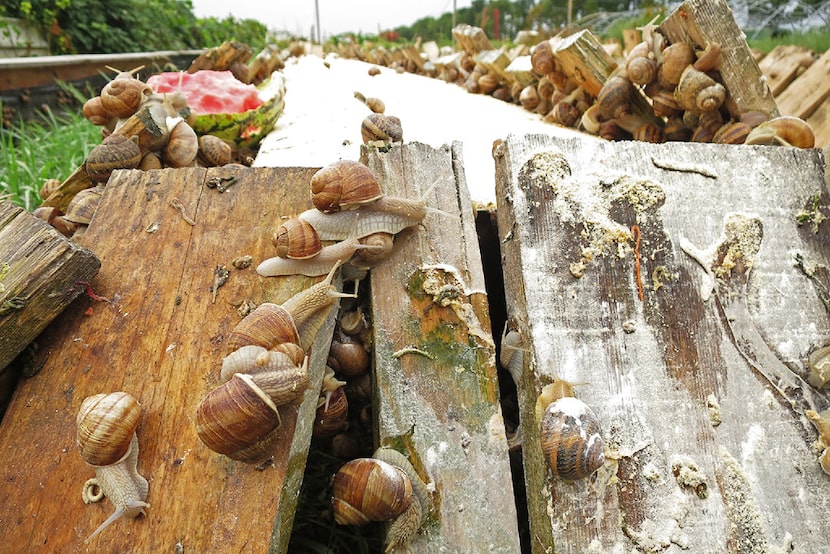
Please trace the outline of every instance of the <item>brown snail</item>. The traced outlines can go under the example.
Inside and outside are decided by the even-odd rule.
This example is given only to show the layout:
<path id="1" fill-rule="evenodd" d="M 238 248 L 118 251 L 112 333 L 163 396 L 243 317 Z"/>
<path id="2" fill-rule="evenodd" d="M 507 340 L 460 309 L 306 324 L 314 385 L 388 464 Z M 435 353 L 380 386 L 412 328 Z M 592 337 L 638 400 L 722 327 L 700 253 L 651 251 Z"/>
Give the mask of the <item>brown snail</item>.
<path id="1" fill-rule="evenodd" d="M 345 263 L 360 249 L 372 249 L 372 246 L 361 244 L 358 238 L 350 238 L 321 248 L 315 255 L 304 259 L 292 259 L 278 256 L 266 259 L 257 266 L 256 270 L 259 275 L 266 277 L 293 275 L 318 276 L 327 274 L 337 264 Z"/>
<path id="2" fill-rule="evenodd" d="M 556 59 L 554 55 L 552 44 L 548 39 L 537 44 L 533 49 L 531 53 L 531 64 L 534 71 L 540 75 L 546 75 L 553 72 L 557 66 Z"/>
<path id="3" fill-rule="evenodd" d="M 660 64 L 658 70 L 658 81 L 663 88 L 669 90 L 673 90 L 677 85 L 683 72 L 695 59 L 694 51 L 690 44 L 683 42 L 678 42 L 668 46 L 662 51 Z"/>
<path id="4" fill-rule="evenodd" d="M 806 121 L 794 116 L 780 116 L 759 124 L 750 132 L 746 139 L 745 144 L 752 145 L 779 145 L 803 148 L 813 148 L 815 144 L 815 135 L 813 129 Z"/>
<path id="5" fill-rule="evenodd" d="M 535 86 L 531 85 L 528 85 L 522 89 L 519 95 L 519 101 L 523 108 L 529 111 L 532 111 L 536 109 L 540 102 L 540 97 Z"/>
<path id="6" fill-rule="evenodd" d="M 351 336 L 343 334 L 332 341 L 329 352 L 329 364 L 335 372 L 343 378 L 350 379 L 357 377 L 369 371 L 370 360 L 369 354 L 364 346 L 358 340 Z"/>
<path id="7" fill-rule="evenodd" d="M 115 507 L 114 513 L 86 539 L 87 542 L 120 517 L 135 518 L 150 506 L 145 501 L 149 490 L 148 481 L 137 473 L 138 443 L 136 434 L 140 413 L 140 406 L 135 398 L 123 391 L 107 394 L 98 394 L 88 397 L 83 401 L 76 419 L 77 429 L 77 444 L 83 460 L 95 469 L 96 477 L 85 482 L 83 494 L 86 503 L 98 501 L 104 496 L 108 497 Z"/>
<path id="8" fill-rule="evenodd" d="M 246 345 L 255 345 L 270 349 L 281 343 L 300 343 L 299 332 L 294 322 L 293 316 L 283 306 L 272 303 L 262 303 L 244 317 L 230 332 L 227 339 L 227 347 L 229 352 L 235 351 Z"/>
<path id="9" fill-rule="evenodd" d="M 572 396 L 570 392 L 559 393 L 553 388 L 559 385 L 555 382 L 543 389 L 537 408 L 546 404 L 548 400 L 541 397 L 552 397 L 557 398 L 545 406 L 540 421 L 540 444 L 544 455 L 552 474 L 566 480 L 575 480 L 588 477 L 605 463 L 605 444 L 600 432 L 599 421 L 592 409 L 582 401 Z"/>
<path id="10" fill-rule="evenodd" d="M 357 257 L 365 263 L 374 266 L 387 259 L 394 252 L 394 234 L 383 232 L 375 232 L 359 239 L 360 243 L 366 247 L 357 251 Z"/>
<path id="11" fill-rule="evenodd" d="M 105 138 L 90 151 L 84 164 L 85 169 L 91 180 L 99 182 L 104 182 L 108 180 L 112 172 L 117 169 L 132 169 L 138 165 L 143 154 L 137 143 L 137 137 L 127 137 L 118 133 L 114 133 Z"/>
<path id="12" fill-rule="evenodd" d="M 101 199 L 104 189 L 104 185 L 95 185 L 97 186 L 81 190 L 75 195 L 67 206 L 66 213 L 63 217 L 67 221 L 73 222 L 78 225 L 88 225 L 96 211 Z"/>
<path id="13" fill-rule="evenodd" d="M 346 382 L 338 381 L 341 385 L 330 391 L 323 391 L 326 393 L 319 400 L 312 431 L 314 437 L 319 438 L 330 438 L 340 431 L 346 426 L 349 406 L 347 396 L 342 386 Z"/>
<path id="14" fill-rule="evenodd" d="M 305 221 L 295 218 L 284 221 L 276 230 L 272 238 L 278 256 L 283 258 L 298 259 L 307 259 L 317 255 L 323 247 L 319 235 L 312 225 Z"/>
<path id="15" fill-rule="evenodd" d="M 385 538 L 386 552 L 405 546 L 413 539 L 429 512 L 429 492 L 425 484 L 404 455 L 390 448 L 380 447 L 371 458 L 359 458 L 346 463 L 335 475 L 332 485 L 332 506 L 337 524 L 344 525 L 364 525 L 372 521 L 390 521 Z"/>
<path id="16" fill-rule="evenodd" d="M 102 100 L 101 96 L 94 96 L 86 101 L 81 109 L 84 117 L 94 125 L 106 128 L 110 130 L 114 128 L 118 118 L 105 109 Z"/>
<path id="17" fill-rule="evenodd" d="M 100 95 L 102 107 L 111 115 L 119 119 L 125 119 L 136 113 L 147 96 L 153 93 L 152 88 L 133 76 L 134 72 L 141 68 L 137 68 L 129 72 L 121 72 L 102 88 Z"/>
<path id="18" fill-rule="evenodd" d="M 647 41 L 643 41 L 634 47 L 629 53 L 626 63 L 626 69 L 629 80 L 633 83 L 639 85 L 646 85 L 656 80 L 657 76 L 657 63 L 651 50 L 651 46 Z"/>
<path id="19" fill-rule="evenodd" d="M 615 119 L 630 111 L 631 98 L 634 93 L 634 88 L 631 82 L 627 79 L 619 75 L 615 75 L 606 80 L 597 97 L 597 101 L 602 118 L 607 119 Z"/>
<path id="20" fill-rule="evenodd" d="M 198 154 L 199 160 L 203 162 L 205 166 L 212 167 L 220 167 L 230 163 L 233 159 L 233 147 L 226 141 L 214 135 L 203 135 L 198 137 Z"/>
<path id="21" fill-rule="evenodd" d="M 370 169 L 360 162 L 349 160 L 339 160 L 318 170 L 311 178 L 311 184 L 312 202 L 317 209 L 325 213 L 337 212 L 343 210 L 355 209 L 361 205 L 373 202 L 383 196 L 379 182 Z"/>
<path id="22" fill-rule="evenodd" d="M 194 162 L 198 153 L 199 147 L 198 137 L 192 127 L 180 118 L 168 118 L 167 124 L 169 131 L 167 142 L 162 150 L 162 158 L 172 167 L 178 168 L 191 166 Z"/>
<path id="23" fill-rule="evenodd" d="M 725 101 L 726 97 L 726 91 L 725 87 L 703 72 L 696 69 L 692 66 L 686 66 L 674 91 L 674 96 L 679 105 L 686 110 L 697 113 L 713 111 L 718 110 Z"/>
<path id="24" fill-rule="evenodd" d="M 363 120 L 361 124 L 361 134 L 364 143 L 374 143 L 378 142 L 388 144 L 403 141 L 403 135 L 401 121 L 397 117 L 380 113 L 372 113 Z"/>

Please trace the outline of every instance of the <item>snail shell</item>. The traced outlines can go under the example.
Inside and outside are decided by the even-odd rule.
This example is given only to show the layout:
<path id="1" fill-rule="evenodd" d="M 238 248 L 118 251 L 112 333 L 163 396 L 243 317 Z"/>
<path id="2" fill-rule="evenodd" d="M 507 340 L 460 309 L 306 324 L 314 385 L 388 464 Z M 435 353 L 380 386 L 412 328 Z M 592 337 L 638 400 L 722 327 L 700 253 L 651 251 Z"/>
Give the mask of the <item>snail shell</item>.
<path id="1" fill-rule="evenodd" d="M 818 389 L 827 387 L 830 382 L 830 346 L 826 346 L 816 350 L 809 355 L 807 362 L 807 366 L 809 370 L 808 381 L 812 386 Z"/>
<path id="2" fill-rule="evenodd" d="M 347 422 L 348 412 L 348 400 L 346 395 L 344 389 L 340 387 L 329 393 L 329 398 L 317 408 L 313 429 L 313 435 L 318 438 L 329 438 L 344 428 Z"/>
<path id="3" fill-rule="evenodd" d="M 658 70 L 658 81 L 662 87 L 669 90 L 673 90 L 679 82 L 682 74 L 686 67 L 693 63 L 695 59 L 694 50 L 690 44 L 683 42 L 678 42 L 668 46 L 662 51 L 660 64 Z"/>
<path id="4" fill-rule="evenodd" d="M 680 114 L 683 110 L 675 98 L 673 92 L 661 88 L 652 94 L 652 106 L 655 115 L 659 117 L 671 117 Z"/>
<path id="5" fill-rule="evenodd" d="M 346 463 L 337 471 L 332 484 L 332 504 L 335 520 L 338 524 L 362 526 L 374 521 L 388 521 L 399 516 L 406 510 L 412 501 L 412 483 L 403 471 L 386 462 L 371 458 L 359 458 Z"/>
<path id="6" fill-rule="evenodd" d="M 329 352 L 329 364 L 336 373 L 347 380 L 357 377 L 369 371 L 370 360 L 369 355 L 365 347 L 357 340 L 353 337 L 344 335 L 338 339 L 332 341 Z"/>
<path id="7" fill-rule="evenodd" d="M 317 171 L 311 179 L 312 202 L 317 209 L 325 213 L 329 213 L 356 208 L 361 205 L 375 201 L 383 195 L 379 182 L 370 169 L 360 162 L 348 160 L 339 160 Z"/>
<path id="8" fill-rule="evenodd" d="M 539 95 L 535 86 L 531 85 L 528 85 L 522 89 L 519 95 L 519 101 L 523 108 L 529 111 L 535 110 L 538 106 L 541 100 Z"/>
<path id="9" fill-rule="evenodd" d="M 223 361 L 221 373 L 223 380 L 230 380 L 235 374 L 246 374 L 250 376 L 253 383 L 270 398 L 274 405 L 279 406 L 292 402 L 309 386 L 309 380 L 306 356 L 301 357 L 302 365 L 298 365 L 294 356 L 290 353 L 278 350 L 268 350 L 259 346 L 249 345 L 243 347 L 226 357 Z"/>
<path id="10" fill-rule="evenodd" d="M 276 248 L 277 255 L 282 258 L 299 259 L 308 259 L 318 254 L 323 247 L 319 235 L 312 225 L 305 221 L 295 218 L 287 220 L 278 227 L 272 238 L 272 242 Z"/>
<path id="11" fill-rule="evenodd" d="M 646 40 L 633 47 L 629 54 L 626 63 L 626 69 L 629 80 L 633 83 L 639 85 L 646 85 L 654 81 L 657 76 L 657 64 L 651 52 L 651 46 Z"/>
<path id="12" fill-rule="evenodd" d="M 540 75 L 546 75 L 556 70 L 557 65 L 553 50 L 552 44 L 548 39 L 537 44 L 533 49 L 531 53 L 531 64 L 534 72 Z"/>
<path id="13" fill-rule="evenodd" d="M 577 107 L 568 102 L 558 102 L 553 107 L 545 119 L 557 124 L 567 127 L 575 127 L 582 115 Z"/>
<path id="14" fill-rule="evenodd" d="M 275 439 L 274 435 L 280 424 L 280 418 L 277 408 L 267 394 L 257 386 L 249 375 L 237 373 L 228 381 L 205 396 L 200 403 L 196 415 L 196 430 L 199 437 L 206 446 L 215 452 L 225 455 L 232 459 L 249 463 L 256 463 L 267 457 Z"/>
<path id="15" fill-rule="evenodd" d="M 621 76 L 617 75 L 609 78 L 604 84 L 597 97 L 597 101 L 601 116 L 606 119 L 614 119 L 619 117 L 630 110 L 630 104 L 634 89 L 632 83 L 627 79 Z"/>
<path id="16" fill-rule="evenodd" d="M 753 128 L 746 123 L 738 121 L 739 122 L 730 122 L 723 125 L 716 131 L 713 137 L 713 142 L 725 144 L 743 144 Z"/>
<path id="17" fill-rule="evenodd" d="M 100 95 L 102 107 L 111 115 L 120 119 L 125 119 L 137 112 L 142 103 L 148 95 L 153 93 L 153 90 L 142 81 L 130 76 L 115 78 L 104 86 Z"/>
<path id="18" fill-rule="evenodd" d="M 282 306 L 271 303 L 263 303 L 243 318 L 233 329 L 229 334 L 227 342 L 229 352 L 234 351 L 245 345 L 254 345 L 270 349 L 281 343 L 300 343 L 299 333 L 291 313 Z"/>
<path id="19" fill-rule="evenodd" d="M 102 185 L 97 186 L 79 191 L 72 199 L 67 207 L 64 219 L 77 224 L 88 225 L 96 211 L 101 199 L 104 189 Z"/>
<path id="20" fill-rule="evenodd" d="M 479 77 L 478 82 L 478 86 L 481 93 L 486 94 L 490 94 L 498 87 L 500 83 L 500 79 L 492 73 L 486 73 Z"/>
<path id="21" fill-rule="evenodd" d="M 774 144 L 803 148 L 813 148 L 815 144 L 815 135 L 813 129 L 806 121 L 794 116 L 780 116 L 761 123 L 755 127 L 747 137 L 745 144 L 755 145 Z"/>
<path id="22" fill-rule="evenodd" d="M 360 239 L 360 243 L 367 247 L 357 251 L 357 256 L 365 262 L 371 265 L 375 265 L 385 260 L 390 257 L 393 251 L 394 243 L 394 235 L 383 232 L 377 232 L 364 237 Z"/>
<path id="23" fill-rule="evenodd" d="M 402 142 L 403 138 L 401 121 L 397 117 L 379 113 L 373 113 L 366 117 L 361 124 L 361 134 L 364 143 L 379 141 L 386 143 Z"/>
<path id="24" fill-rule="evenodd" d="M 98 394 L 87 397 L 83 402 L 76 419 L 77 429 L 77 444 L 83 459 L 92 466 L 106 466 L 116 463 L 128 454 L 133 436 L 137 428 L 141 410 L 139 403 L 134 397 L 125 392 L 116 392 L 108 394 Z"/>
<path id="25" fill-rule="evenodd" d="M 231 162 L 233 158 L 233 150 L 232 146 L 220 138 L 213 135 L 203 135 L 198 137 L 199 155 L 200 159 L 209 167 L 214 166 L 223 166 Z"/>
<path id="26" fill-rule="evenodd" d="M 84 117 L 94 125 L 104 127 L 112 130 L 116 124 L 117 118 L 104 108 L 102 100 L 100 96 L 96 96 L 87 100 L 83 105 L 82 110 Z"/>
<path id="27" fill-rule="evenodd" d="M 85 169 L 91 180 L 99 182 L 104 182 L 108 180 L 112 172 L 117 169 L 131 169 L 136 167 L 140 162 L 142 155 L 135 136 L 131 138 L 120 134 L 111 134 L 104 139 L 90 151 L 85 162 Z"/>
<path id="28" fill-rule="evenodd" d="M 698 113 L 713 111 L 719 109 L 726 99 L 726 92 L 725 87 L 704 73 L 696 69 L 692 66 L 688 66 L 682 73 L 674 93 L 675 98 L 680 106 L 687 110 Z"/>
<path id="29" fill-rule="evenodd" d="M 546 408 L 541 421 L 540 443 L 546 460 L 553 474 L 565 480 L 575 480 L 587 477 L 605 463 L 604 442 L 600 434 L 599 420 L 588 405 L 574 397 L 563 397 L 553 402 Z"/>
<path id="30" fill-rule="evenodd" d="M 162 152 L 164 160 L 171 166 L 177 168 L 191 166 L 195 160 L 199 150 L 199 143 L 198 138 L 193 128 L 180 118 L 174 119 L 168 118 L 168 124 L 169 134 L 167 142 L 163 148 Z"/>

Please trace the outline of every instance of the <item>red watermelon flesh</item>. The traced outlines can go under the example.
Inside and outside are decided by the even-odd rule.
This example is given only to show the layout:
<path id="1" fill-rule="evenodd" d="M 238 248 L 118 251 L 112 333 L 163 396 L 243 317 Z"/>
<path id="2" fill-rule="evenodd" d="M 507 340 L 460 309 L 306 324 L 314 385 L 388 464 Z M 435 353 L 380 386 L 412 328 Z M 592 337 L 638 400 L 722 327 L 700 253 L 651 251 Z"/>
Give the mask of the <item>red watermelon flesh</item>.
<path id="1" fill-rule="evenodd" d="M 230 71 L 200 70 L 194 73 L 170 72 L 153 75 L 147 79 L 147 83 L 156 93 L 173 92 L 180 91 L 187 99 L 188 105 L 192 111 L 201 114 L 232 113 L 240 113 L 260 107 L 263 103 L 256 88 L 252 85 L 243 83 L 234 77 Z"/>

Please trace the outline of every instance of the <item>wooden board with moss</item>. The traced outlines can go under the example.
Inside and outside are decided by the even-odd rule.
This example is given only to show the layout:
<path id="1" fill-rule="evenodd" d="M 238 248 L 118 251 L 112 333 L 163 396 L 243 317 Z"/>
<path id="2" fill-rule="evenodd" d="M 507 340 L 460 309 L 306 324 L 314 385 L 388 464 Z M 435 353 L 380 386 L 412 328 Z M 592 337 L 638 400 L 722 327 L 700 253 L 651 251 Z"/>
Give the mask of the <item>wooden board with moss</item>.
<path id="1" fill-rule="evenodd" d="M 385 152 L 363 148 L 362 160 L 380 177 L 386 194 L 425 199 L 430 210 L 423 224 L 396 238 L 396 250 L 392 257 L 371 270 L 372 319 L 374 328 L 375 392 L 374 409 L 378 444 L 390 446 L 408 455 L 423 479 L 433 487 L 431 511 L 410 548 L 412 552 L 462 551 L 467 552 L 518 552 L 517 521 L 504 427 L 500 409 L 494 349 L 471 200 L 467 190 L 459 144 L 437 148 L 413 142 Z"/>
<path id="2" fill-rule="evenodd" d="M 760 111 L 771 117 L 779 116 L 779 110 L 765 79 L 748 45 L 744 34 L 737 25 L 727 0 L 687 0 L 681 4 L 660 24 L 658 29 L 670 43 L 689 42 L 702 51 L 710 42 L 719 44 L 722 52 L 721 63 L 718 73 L 722 82 L 729 94 L 728 107 L 734 117 L 749 111 Z"/>
<path id="3" fill-rule="evenodd" d="M 818 150 L 683 143 L 657 145 L 635 142 L 606 142 L 588 137 L 564 140 L 541 136 L 510 137 L 495 151 L 499 233 L 502 249 L 509 326 L 523 339 L 519 396 L 526 488 L 538 494 L 528 496 L 532 551 L 566 553 L 700 549 L 722 552 L 820 551 L 826 540 L 818 533 L 829 510 L 828 479 L 817 463 L 816 430 L 805 416 L 809 408 L 821 413 L 830 406 L 828 391 L 810 387 L 805 361 L 810 353 L 830 342 L 829 298 L 830 236 L 828 197 L 823 176 L 823 161 Z M 576 397 L 588 404 L 599 418 L 607 459 L 591 477 L 569 482 L 552 475 L 543 457 L 535 403 L 542 387 L 558 378 L 575 384 Z"/>
<path id="4" fill-rule="evenodd" d="M 117 521 L 88 543 L 95 551 L 284 552 L 287 547 L 333 324 L 335 307 L 310 350 L 311 387 L 302 394 L 302 404 L 280 408 L 282 424 L 272 463 L 259 468 L 234 461 L 208 450 L 197 437 L 194 422 L 198 403 L 217 385 L 228 334 L 241 318 L 237 310 L 244 305 L 284 301 L 320 279 L 303 277 L 261 278 L 254 265 L 272 254 L 271 236 L 281 217 L 295 215 L 310 206 L 309 181 L 313 168 L 188 169 L 156 171 L 118 171 L 111 178 L 95 216 L 80 242 L 101 257 L 102 269 L 91 285 L 95 300 L 86 295 L 72 304 L 39 339 L 39 373 L 20 382 L 0 430 L 4 500 L 0 508 L 4 540 L 22 547 L 48 544 L 51 551 L 82 551 L 85 539 L 113 511 L 110 501 L 85 506 L 81 498 L 82 486 L 94 470 L 83 462 L 76 446 L 75 418 L 83 399 L 89 395 L 122 390 L 134 395 L 143 408 L 137 431 L 140 447 L 138 469 L 150 482 L 146 517 Z M 251 255 L 253 267 L 239 262 Z"/>
<path id="5" fill-rule="evenodd" d="M 4 409 L 19 369 L 8 365 L 85 289 L 84 284 L 96 275 L 101 263 L 92 252 L 68 240 L 49 225 L 10 202 L 0 202 L 0 415 Z"/>

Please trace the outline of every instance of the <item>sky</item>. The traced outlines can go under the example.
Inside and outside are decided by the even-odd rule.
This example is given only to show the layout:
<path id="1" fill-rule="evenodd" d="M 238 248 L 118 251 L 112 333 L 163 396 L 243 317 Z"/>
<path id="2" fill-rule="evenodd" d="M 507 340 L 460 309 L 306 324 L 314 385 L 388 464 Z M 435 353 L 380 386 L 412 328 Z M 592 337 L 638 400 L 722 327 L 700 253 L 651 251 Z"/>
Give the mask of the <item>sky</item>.
<path id="1" fill-rule="evenodd" d="M 404 25 L 410 25 L 419 19 L 429 16 L 436 17 L 453 10 L 453 0 L 317 0 L 323 39 L 330 36 L 346 32 L 374 33 Z M 194 14 L 198 17 L 216 17 L 221 19 L 231 15 L 238 19 L 256 19 L 272 30 L 284 30 L 294 35 L 309 37 L 315 22 L 315 0 L 192 0 Z M 455 0 L 456 8 L 469 7 L 472 0 Z"/>

